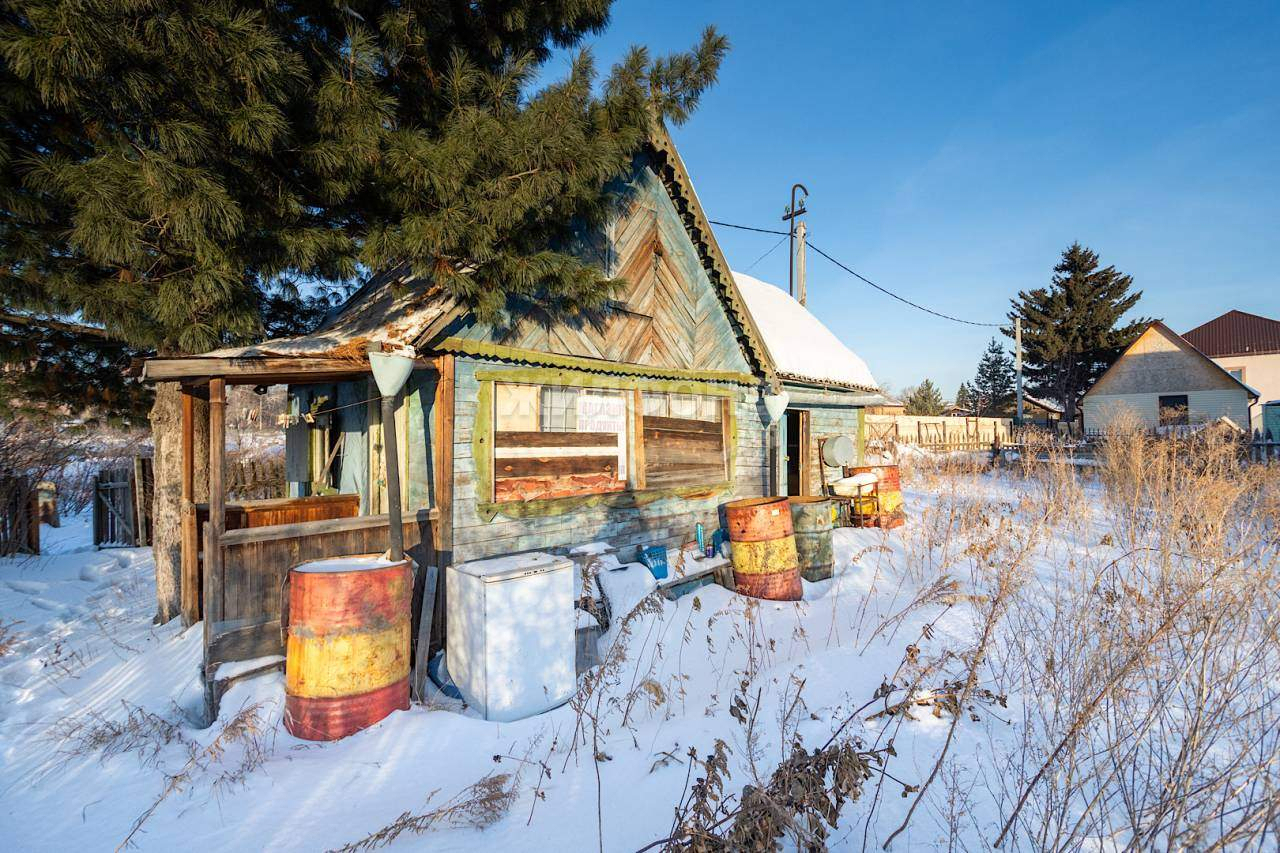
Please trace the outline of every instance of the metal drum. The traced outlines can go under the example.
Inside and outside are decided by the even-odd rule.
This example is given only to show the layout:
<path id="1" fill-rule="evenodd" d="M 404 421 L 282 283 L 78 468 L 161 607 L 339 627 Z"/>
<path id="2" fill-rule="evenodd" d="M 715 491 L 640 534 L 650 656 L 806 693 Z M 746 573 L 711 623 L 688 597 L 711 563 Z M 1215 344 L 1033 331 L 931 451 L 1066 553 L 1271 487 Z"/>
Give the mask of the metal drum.
<path id="1" fill-rule="evenodd" d="M 289 623 L 286 653 L 286 691 L 285 726 L 292 735 L 307 740 L 336 740 L 373 725 L 393 711 L 409 708 L 410 631 L 413 576 L 407 560 L 393 562 L 371 555 L 313 561 L 290 570 Z"/>
<path id="2" fill-rule="evenodd" d="M 773 600 L 799 600 L 802 596 L 798 558 L 789 503 L 786 497 L 765 497 L 734 501 L 725 505 L 725 514 L 732 551 L 732 560 L 736 590 L 742 594 Z"/>
<path id="3" fill-rule="evenodd" d="M 833 525 L 833 503 L 824 497 L 791 497 L 789 500 L 801 576 L 810 583 L 832 578 L 834 563 L 832 537 Z"/>
<path id="4" fill-rule="evenodd" d="M 876 526 L 886 528 L 895 528 L 901 526 L 905 520 L 904 503 L 901 491 L 899 468 L 897 465 L 847 467 L 846 474 L 850 476 L 865 472 L 869 472 L 877 477 L 876 500 L 873 507 L 861 512 L 862 526 Z M 855 513 L 860 512 L 855 503 Z"/>

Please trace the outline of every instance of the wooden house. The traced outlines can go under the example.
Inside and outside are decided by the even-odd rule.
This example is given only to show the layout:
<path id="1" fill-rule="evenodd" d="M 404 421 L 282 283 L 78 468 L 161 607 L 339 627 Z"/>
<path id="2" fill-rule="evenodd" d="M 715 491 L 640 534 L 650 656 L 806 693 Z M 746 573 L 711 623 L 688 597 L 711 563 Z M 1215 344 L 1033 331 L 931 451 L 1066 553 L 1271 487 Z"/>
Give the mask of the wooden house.
<path id="1" fill-rule="evenodd" d="M 1242 429 L 1249 429 L 1250 409 L 1258 396 L 1256 392 L 1163 323 L 1157 321 L 1150 324 L 1085 394 L 1082 404 L 1085 432 L 1103 432 L 1121 416 L 1135 418 L 1138 424 L 1150 429 L 1194 425 L 1226 418 Z"/>
<path id="2" fill-rule="evenodd" d="M 372 278 L 312 335 L 147 363 L 148 380 L 181 382 L 184 394 L 184 466 L 183 607 L 186 620 L 205 622 L 204 672 L 212 709 L 220 692 L 219 666 L 281 653 L 281 590 L 289 568 L 307 559 L 384 550 L 389 540 L 386 458 L 378 399 L 365 353 L 372 346 L 409 345 L 418 361 L 395 407 L 395 434 L 406 547 L 419 566 L 438 566 L 534 549 L 553 551 L 605 539 L 629 558 L 639 544 L 681 545 L 693 539 L 696 522 L 718 527 L 718 508 L 728 500 L 773 492 L 780 455 L 763 397 L 784 382 L 792 395 L 797 435 L 804 434 L 808 466 L 825 431 L 858 433 L 860 404 L 875 388 L 860 376 L 775 370 L 773 355 L 735 282 L 669 136 L 659 131 L 618 186 L 622 211 L 605 233 L 584 239 L 581 251 L 629 284 L 625 294 L 599 315 L 569 320 L 524 316 L 510 329 L 484 322 L 431 284 L 394 271 Z M 288 385 L 289 407 L 286 443 L 287 499 L 227 504 L 223 487 L 226 385 Z M 210 400 L 210 503 L 194 505 L 193 401 L 198 396 Z M 436 596 L 431 638 L 419 639 L 437 646 L 443 634 L 443 602 Z M 813 490 L 812 476 L 796 488 Z"/>

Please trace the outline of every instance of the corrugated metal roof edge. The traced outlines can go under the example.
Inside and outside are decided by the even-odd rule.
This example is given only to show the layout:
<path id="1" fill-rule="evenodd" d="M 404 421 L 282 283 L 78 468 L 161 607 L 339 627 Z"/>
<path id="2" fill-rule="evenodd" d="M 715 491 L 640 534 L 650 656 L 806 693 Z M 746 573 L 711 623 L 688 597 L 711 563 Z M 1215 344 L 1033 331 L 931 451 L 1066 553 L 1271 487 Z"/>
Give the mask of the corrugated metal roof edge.
<path id="1" fill-rule="evenodd" d="M 757 375 L 725 371 L 696 370 L 642 365 L 547 353 L 458 338 L 446 338 L 433 345 L 433 349 L 444 352 L 513 363 L 576 370 L 593 373 L 645 377 L 659 379 L 684 379 L 703 382 L 717 382 L 749 386 L 759 385 L 761 380 Z"/>

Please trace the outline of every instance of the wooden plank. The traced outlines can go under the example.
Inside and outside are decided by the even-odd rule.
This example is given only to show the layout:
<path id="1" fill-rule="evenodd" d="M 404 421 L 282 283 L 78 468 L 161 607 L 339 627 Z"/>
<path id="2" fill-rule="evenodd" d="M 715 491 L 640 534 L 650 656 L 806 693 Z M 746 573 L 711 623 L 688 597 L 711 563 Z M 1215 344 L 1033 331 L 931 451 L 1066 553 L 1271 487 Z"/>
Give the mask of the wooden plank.
<path id="1" fill-rule="evenodd" d="M 264 619 L 264 620 L 228 629 L 225 623 L 214 626 L 214 635 L 207 650 L 206 665 L 211 672 L 218 664 L 246 660 L 284 653 L 281 619 Z"/>
<path id="2" fill-rule="evenodd" d="M 220 378 L 215 378 L 210 381 L 209 514 L 208 533 L 206 539 L 209 559 L 205 562 L 206 582 L 205 586 L 204 617 L 206 624 L 224 619 L 222 607 L 224 586 L 221 539 L 225 530 L 225 411 L 226 407 L 225 382 Z"/>
<path id="3" fill-rule="evenodd" d="M 708 453 L 720 453 L 723 448 L 723 438 L 721 434 L 676 433 L 656 430 L 645 430 L 644 437 L 648 447 L 648 454 L 650 458 L 660 454 L 665 450 L 687 450 Z"/>
<path id="4" fill-rule="evenodd" d="M 493 466 L 495 479 L 586 474 L 613 474 L 617 468 L 617 456 L 575 456 L 573 457 L 555 457 L 495 459 Z"/>
<path id="5" fill-rule="evenodd" d="M 643 418 L 645 430 L 658 430 L 667 432 L 697 433 L 719 435 L 723 430 L 720 422 L 668 417 L 648 416 Z"/>
<path id="6" fill-rule="evenodd" d="M 416 645 L 411 681 L 412 694 L 416 701 L 424 701 L 430 655 L 430 648 L 440 571 L 437 565 L 426 566 L 422 590 Z"/>
<path id="7" fill-rule="evenodd" d="M 494 448 L 521 447 L 546 448 L 551 447 L 616 447 L 618 440 L 617 434 L 604 432 L 553 432 L 531 431 L 501 431 L 494 434 Z"/>
<path id="8" fill-rule="evenodd" d="M 645 474 L 646 460 L 646 452 L 643 425 L 643 398 L 642 393 L 638 388 L 633 391 L 633 415 L 634 419 L 632 428 L 634 469 L 633 479 L 636 489 L 641 490 L 646 489 L 646 478 Z"/>
<path id="9" fill-rule="evenodd" d="M 147 360 L 144 365 L 144 377 L 146 381 L 164 381 L 209 378 L 220 378 L 233 384 L 268 381 L 274 384 L 315 381 L 322 379 L 350 378 L 368 374 L 370 370 L 367 364 L 357 360 L 320 357 L 293 357 L 273 356 L 238 358 L 204 357 L 197 356 L 184 358 L 161 358 Z"/>
<path id="10" fill-rule="evenodd" d="M 284 540 L 328 533 L 338 533 L 386 527 L 389 523 L 389 515 L 385 514 L 317 520 L 268 526 L 244 528 L 227 531 L 221 539 L 224 547 Z M 428 523 L 438 515 L 438 509 L 420 510 L 416 515 L 406 518 L 405 523 Z"/>
<path id="11" fill-rule="evenodd" d="M 436 508 L 438 516 L 433 545 L 435 558 L 433 564 L 442 568 L 453 562 L 454 523 L 453 510 L 456 364 L 453 354 L 443 354 L 436 359 L 436 368 L 439 374 L 433 409 L 436 421 L 433 439 Z M 446 604 L 443 588 L 437 589 L 427 653 L 436 647 L 443 647 L 445 638 Z"/>

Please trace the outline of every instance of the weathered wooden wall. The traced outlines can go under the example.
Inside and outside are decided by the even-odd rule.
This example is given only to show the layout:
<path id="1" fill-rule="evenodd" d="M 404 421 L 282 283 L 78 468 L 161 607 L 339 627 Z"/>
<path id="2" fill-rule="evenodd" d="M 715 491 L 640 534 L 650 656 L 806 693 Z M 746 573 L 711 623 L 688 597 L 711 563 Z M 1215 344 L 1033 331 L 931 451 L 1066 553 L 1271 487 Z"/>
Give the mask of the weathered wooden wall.
<path id="1" fill-rule="evenodd" d="M 720 294 L 712 283 L 663 184 L 648 166 L 639 162 L 626 184 L 624 212 L 607 233 L 586 241 L 579 252 L 611 274 L 627 281 L 628 289 L 616 300 L 621 309 L 596 317 L 546 324 L 540 315 L 529 315 L 512 330 L 478 322 L 452 332 L 453 341 L 505 347 L 515 349 L 679 370 L 750 374 L 752 369 L 739 343 L 740 332 L 725 310 Z"/>
<path id="2" fill-rule="evenodd" d="M 850 401 L 850 397 L 859 396 L 852 392 L 807 389 L 801 392 L 790 389 L 794 395 L 789 408 L 809 411 L 809 443 L 804 474 L 806 482 L 806 494 L 815 495 L 824 494 L 824 474 L 827 481 L 837 479 L 842 475 L 839 468 L 827 468 L 821 461 L 820 448 L 825 439 L 838 435 L 849 435 L 858 445 L 864 409 Z M 786 447 L 785 418 L 781 427 L 781 446 Z M 785 470 L 780 472 L 779 483 L 784 482 Z"/>
<path id="3" fill-rule="evenodd" d="M 456 397 L 454 425 L 453 559 L 454 563 L 529 550 L 562 548 L 599 540 L 609 541 L 629 558 L 631 549 L 640 544 L 664 544 L 677 547 L 693 539 L 695 522 L 702 521 L 710 530 L 719 526 L 718 509 L 723 502 L 739 497 L 763 495 L 768 487 L 769 456 L 763 406 L 755 388 L 730 386 L 735 423 L 734 475 L 730 489 L 703 496 L 685 497 L 669 496 L 628 506 L 614 506 L 587 498 L 574 508 L 555 514 L 521 517 L 482 512 L 477 485 L 473 443 L 480 384 L 476 376 L 477 369 L 503 367 L 497 363 L 459 357 L 456 366 Z"/>

